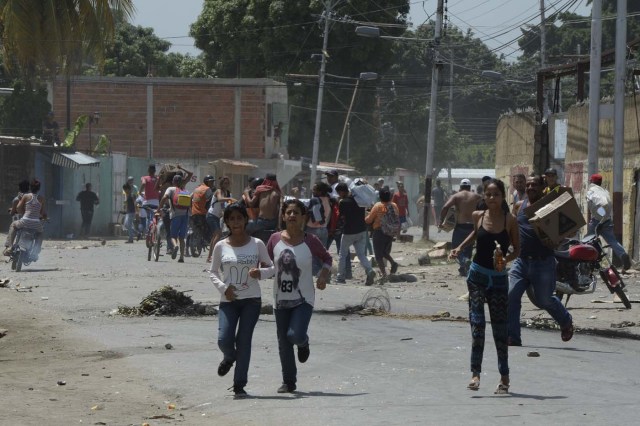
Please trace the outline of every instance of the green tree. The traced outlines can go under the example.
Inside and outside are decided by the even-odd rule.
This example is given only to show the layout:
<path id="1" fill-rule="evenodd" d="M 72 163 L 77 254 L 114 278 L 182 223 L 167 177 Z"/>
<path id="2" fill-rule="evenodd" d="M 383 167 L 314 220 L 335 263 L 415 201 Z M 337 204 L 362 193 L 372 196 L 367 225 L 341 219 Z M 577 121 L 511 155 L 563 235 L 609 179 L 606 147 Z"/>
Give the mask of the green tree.
<path id="1" fill-rule="evenodd" d="M 43 119 L 51 107 L 47 99 L 46 90 L 42 85 L 35 90 L 26 87 L 19 79 L 13 82 L 13 91 L 10 95 L 3 98 L 0 104 L 0 131 L 5 135 L 24 137 L 29 137 L 34 136 L 39 138 L 42 134 L 42 125 Z"/>
<path id="2" fill-rule="evenodd" d="M 114 13 L 122 13 L 129 17 L 134 10 L 133 0 L 0 0 L 0 35 L 4 57 L 12 59 L 4 63 L 8 69 L 25 77 L 27 82 L 32 83 L 37 77 L 56 75 L 60 69 L 68 73 L 77 72 L 85 58 L 95 58 L 99 63 L 102 59 L 107 45 L 113 36 L 115 27 Z"/>

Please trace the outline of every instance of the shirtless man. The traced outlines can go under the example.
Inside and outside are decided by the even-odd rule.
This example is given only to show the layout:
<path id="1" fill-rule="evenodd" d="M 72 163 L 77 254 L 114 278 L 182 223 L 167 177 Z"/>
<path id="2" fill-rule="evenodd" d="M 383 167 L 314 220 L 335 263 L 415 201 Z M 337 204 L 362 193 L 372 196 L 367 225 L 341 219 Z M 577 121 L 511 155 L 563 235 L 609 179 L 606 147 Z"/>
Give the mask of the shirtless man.
<path id="1" fill-rule="evenodd" d="M 452 238 L 452 247 L 458 247 L 474 229 L 472 214 L 481 198 L 481 196 L 470 191 L 471 187 L 471 183 L 469 179 L 462 179 L 460 185 L 460 190 L 449 198 L 442 208 L 441 214 L 439 220 L 439 227 L 443 227 L 443 219 L 447 217 L 447 213 L 451 207 L 455 207 L 457 215 L 456 220 L 456 225 L 453 231 Z M 473 247 L 471 245 L 462 251 L 457 258 L 459 265 L 459 272 L 461 276 L 467 276 L 469 260 L 471 259 Z"/>
<path id="2" fill-rule="evenodd" d="M 254 221 L 250 221 L 248 228 L 249 234 L 254 235 L 265 230 L 274 230 L 278 228 L 278 221 L 280 216 L 279 212 L 282 193 L 278 184 L 275 174 L 267 174 L 261 185 L 256 188 L 253 198 L 249 202 L 249 207 L 258 207 L 258 218 Z"/>

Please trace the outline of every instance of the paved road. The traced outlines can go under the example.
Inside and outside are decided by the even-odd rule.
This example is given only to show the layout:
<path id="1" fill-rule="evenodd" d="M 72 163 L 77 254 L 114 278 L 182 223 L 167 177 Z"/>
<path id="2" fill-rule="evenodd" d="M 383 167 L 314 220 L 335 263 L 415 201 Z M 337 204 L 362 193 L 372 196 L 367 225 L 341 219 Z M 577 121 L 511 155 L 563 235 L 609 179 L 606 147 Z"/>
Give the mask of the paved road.
<path id="1" fill-rule="evenodd" d="M 468 323 L 337 314 L 328 312 L 359 303 L 367 289 L 357 285 L 331 286 L 319 295 L 310 330 L 312 355 L 307 363 L 299 367 L 299 392 L 292 396 L 276 394 L 280 376 L 273 315 L 262 315 L 254 336 L 252 362 L 247 390 L 253 397 L 243 401 L 234 400 L 227 389 L 232 383 L 232 375 L 220 379 L 215 372 L 221 357 L 216 345 L 217 317 L 156 317 L 128 318 L 108 315 L 118 305 L 136 306 L 148 293 L 169 282 L 201 302 L 217 303 L 218 298 L 208 281 L 203 260 L 188 258 L 183 266 L 163 257 L 159 263 L 146 261 L 141 244 L 125 245 L 120 241 L 110 241 L 104 246 L 91 243 L 88 249 L 72 249 L 79 242 L 48 243 L 46 257 L 20 274 L 9 274 L 14 285 L 35 286 L 30 293 L 0 292 L 0 301 L 34 306 L 52 318 L 60 318 L 60 328 L 131 369 L 154 391 L 177 403 L 181 420 L 175 424 L 277 425 L 293 422 L 309 425 L 491 424 L 505 420 L 519 424 L 622 425 L 636 424 L 640 411 L 638 402 L 640 347 L 637 341 L 578 335 L 569 343 L 562 343 L 558 332 L 523 330 L 524 347 L 510 349 L 512 392 L 508 397 L 492 395 L 498 380 L 495 352 L 490 335 L 487 339 L 482 386 L 478 392 L 467 391 L 470 336 Z M 433 313 L 445 306 L 454 316 L 466 314 L 464 303 L 444 304 L 453 297 L 436 297 L 433 279 L 442 280 L 436 265 L 421 284 L 425 287 L 422 297 L 397 285 L 389 289 L 393 311 Z M 271 301 L 270 283 L 263 282 L 264 303 Z M 13 366 L 20 361 L 12 358 L 11 363 L 0 363 L 0 374 Z M 21 424 L 14 418 L 5 416 L 0 424 Z M 0 361 L 7 360 L 4 352 L 0 352 Z M 526 356 L 534 350 L 540 357 Z M 125 380 L 120 392 L 127 393 Z"/>

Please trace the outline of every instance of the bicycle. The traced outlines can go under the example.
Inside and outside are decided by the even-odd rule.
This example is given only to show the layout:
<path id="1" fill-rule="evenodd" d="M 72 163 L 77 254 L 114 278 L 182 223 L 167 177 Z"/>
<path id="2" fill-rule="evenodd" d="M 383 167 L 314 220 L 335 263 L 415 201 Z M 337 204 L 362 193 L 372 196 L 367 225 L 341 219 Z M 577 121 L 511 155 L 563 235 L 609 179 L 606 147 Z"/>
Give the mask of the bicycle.
<path id="1" fill-rule="evenodd" d="M 160 250 L 162 246 L 162 236 L 163 224 L 161 215 L 156 213 L 154 209 L 147 206 L 142 207 L 147 211 L 148 217 L 150 219 L 146 237 L 146 244 L 148 251 L 148 262 L 153 257 L 156 262 L 159 260 L 160 254 Z"/>

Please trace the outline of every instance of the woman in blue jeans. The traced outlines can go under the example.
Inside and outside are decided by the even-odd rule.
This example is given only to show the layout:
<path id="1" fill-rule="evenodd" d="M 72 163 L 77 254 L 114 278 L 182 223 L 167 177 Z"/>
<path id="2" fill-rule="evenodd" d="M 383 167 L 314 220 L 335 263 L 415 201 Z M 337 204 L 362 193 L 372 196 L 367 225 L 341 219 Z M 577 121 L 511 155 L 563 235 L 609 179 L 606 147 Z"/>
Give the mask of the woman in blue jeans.
<path id="1" fill-rule="evenodd" d="M 246 226 L 248 222 L 248 215 L 245 208 L 237 204 L 232 204 L 224 210 L 223 220 L 231 232 L 228 237 L 218 242 L 214 248 L 211 269 L 211 280 L 221 294 L 218 318 L 219 324 L 218 345 L 223 354 L 223 359 L 218 368 L 218 376 L 225 376 L 235 363 L 233 391 L 236 397 L 243 397 L 247 395 L 245 389 L 251 353 L 252 335 L 260 314 L 261 306 L 261 292 L 258 280 L 273 277 L 274 268 L 265 246 L 261 240 L 249 236 L 246 232 Z"/>
<path id="2" fill-rule="evenodd" d="M 485 301 L 489 308 L 492 330 L 498 358 L 498 368 L 501 378 L 496 389 L 495 394 L 507 394 L 510 385 L 508 361 L 508 309 L 507 304 L 509 283 L 505 264 L 519 255 L 519 238 L 517 222 L 514 216 L 501 208 L 506 195 L 504 183 L 497 179 L 491 179 L 485 184 L 484 194 L 487 210 L 478 210 L 473 212 L 473 230 L 462 243 L 451 251 L 450 257 L 455 258 L 476 240 L 476 249 L 467 279 L 469 294 L 469 315 L 472 335 L 471 366 L 472 378 L 466 389 L 477 391 L 480 386 L 480 376 L 484 349 L 486 324 L 484 307 Z M 507 251 L 511 245 L 513 252 Z"/>
<path id="3" fill-rule="evenodd" d="M 297 387 L 297 369 L 294 354 L 294 344 L 298 347 L 297 355 L 299 363 L 305 363 L 310 356 L 309 339 L 307 333 L 315 299 L 315 292 L 313 283 L 312 264 L 314 257 L 321 260 L 322 268 L 316 280 L 316 289 L 325 290 L 332 262 L 332 258 L 316 235 L 303 232 L 307 215 L 305 205 L 296 198 L 284 202 L 282 208 L 282 222 L 287 226 L 283 231 L 272 234 L 267 245 L 269 256 L 275 262 L 274 302 L 280 360 L 282 371 L 283 382 L 277 393 L 293 393 Z"/>

